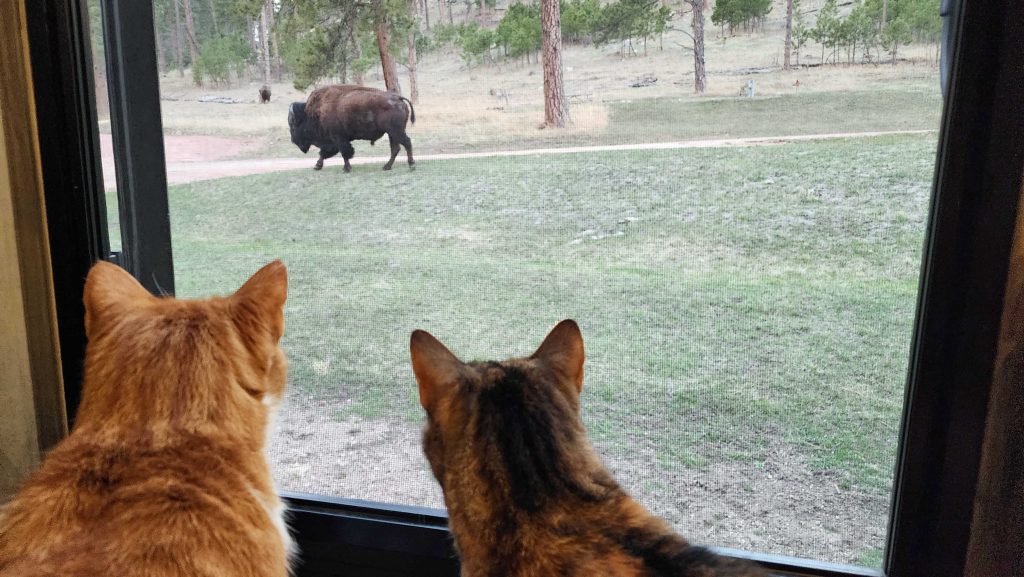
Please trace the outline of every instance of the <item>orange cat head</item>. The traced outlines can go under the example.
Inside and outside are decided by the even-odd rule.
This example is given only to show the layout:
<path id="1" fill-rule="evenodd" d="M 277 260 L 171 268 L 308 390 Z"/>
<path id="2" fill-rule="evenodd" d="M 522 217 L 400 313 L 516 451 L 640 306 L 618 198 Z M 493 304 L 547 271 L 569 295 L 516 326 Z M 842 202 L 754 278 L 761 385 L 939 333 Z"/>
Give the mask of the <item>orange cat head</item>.
<path id="1" fill-rule="evenodd" d="M 90 270 L 85 287 L 86 329 L 88 340 L 82 401 L 74 428 L 117 437 L 126 433 L 151 436 L 154 440 L 184 432 L 221 435 L 262 446 L 269 412 L 284 393 L 287 363 L 278 343 L 284 331 L 284 305 L 287 293 L 287 271 L 279 260 L 264 266 L 233 295 L 194 301 L 154 297 L 129 274 L 111 263 L 99 262 Z"/>

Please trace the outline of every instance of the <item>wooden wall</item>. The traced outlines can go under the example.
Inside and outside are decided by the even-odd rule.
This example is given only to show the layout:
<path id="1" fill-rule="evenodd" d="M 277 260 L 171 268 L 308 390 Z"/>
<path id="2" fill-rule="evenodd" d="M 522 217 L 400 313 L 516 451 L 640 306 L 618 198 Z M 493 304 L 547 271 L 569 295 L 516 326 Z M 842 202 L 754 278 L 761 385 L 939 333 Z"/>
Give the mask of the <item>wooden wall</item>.
<path id="1" fill-rule="evenodd" d="M 0 6 L 0 503 L 10 496 L 20 479 L 38 464 L 41 453 L 65 435 L 66 429 L 49 253 L 41 177 L 23 0 L 4 0 Z"/>

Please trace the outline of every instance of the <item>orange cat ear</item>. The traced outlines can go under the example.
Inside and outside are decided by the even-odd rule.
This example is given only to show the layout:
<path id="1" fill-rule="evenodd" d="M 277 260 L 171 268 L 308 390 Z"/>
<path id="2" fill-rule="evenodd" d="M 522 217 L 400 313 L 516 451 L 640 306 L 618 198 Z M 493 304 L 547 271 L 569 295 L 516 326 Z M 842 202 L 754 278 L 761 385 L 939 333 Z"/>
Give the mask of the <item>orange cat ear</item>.
<path id="1" fill-rule="evenodd" d="M 585 356 L 582 336 L 579 328 L 575 321 L 567 319 L 560 322 L 553 328 L 531 358 L 542 361 L 566 381 L 571 382 L 576 386 L 577 392 L 581 392 L 583 384 L 583 367 Z"/>
<path id="2" fill-rule="evenodd" d="M 87 336 L 99 317 L 113 304 L 131 302 L 140 299 L 148 300 L 154 298 L 133 276 L 123 269 L 109 262 L 98 261 L 90 270 L 86 280 L 83 298 L 86 311 L 86 332 Z"/>
<path id="3" fill-rule="evenodd" d="M 443 387 L 449 386 L 457 380 L 464 364 L 439 341 L 426 331 L 416 330 L 411 334 L 410 345 L 411 358 L 413 370 L 419 387 L 420 402 L 425 410 L 430 411 L 443 391 Z"/>
<path id="4" fill-rule="evenodd" d="M 271 335 L 276 342 L 284 333 L 284 306 L 287 296 L 287 269 L 280 260 L 275 260 L 257 271 L 231 298 L 238 307 L 237 309 L 245 320 L 254 321 L 269 328 Z"/>

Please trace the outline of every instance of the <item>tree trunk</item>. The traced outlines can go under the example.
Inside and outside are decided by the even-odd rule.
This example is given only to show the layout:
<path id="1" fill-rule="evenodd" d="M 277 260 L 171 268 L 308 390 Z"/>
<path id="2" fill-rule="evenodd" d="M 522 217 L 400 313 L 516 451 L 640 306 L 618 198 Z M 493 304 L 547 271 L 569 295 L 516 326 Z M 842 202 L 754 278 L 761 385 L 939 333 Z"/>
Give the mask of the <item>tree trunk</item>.
<path id="1" fill-rule="evenodd" d="M 706 86 L 705 53 L 704 38 L 704 0 L 688 0 L 691 5 L 693 13 L 693 18 L 692 22 L 693 34 L 694 76 L 694 88 L 696 93 L 704 93 Z"/>
<path id="2" fill-rule="evenodd" d="M 246 36 L 252 56 L 256 56 L 260 54 L 260 47 L 254 33 L 257 27 L 257 20 L 252 17 L 246 17 Z M 249 80 L 253 80 L 253 68 L 250 63 L 247 67 L 249 76 Z"/>
<path id="3" fill-rule="evenodd" d="M 268 12 L 268 6 L 264 4 L 260 13 L 260 41 L 264 67 L 263 74 L 263 83 L 267 85 L 271 84 L 271 52 L 269 39 Z"/>
<path id="4" fill-rule="evenodd" d="M 246 37 L 252 54 L 254 55 L 259 54 L 259 45 L 253 33 L 256 26 L 256 22 L 254 18 L 250 17 L 246 17 Z"/>
<path id="5" fill-rule="evenodd" d="M 449 23 L 450 25 L 454 25 L 453 15 L 452 10 L 452 0 L 443 0 L 446 2 L 447 6 L 448 17 Z"/>
<path id="6" fill-rule="evenodd" d="M 186 34 L 189 46 L 190 56 L 190 66 L 194 69 L 198 59 L 199 47 L 195 32 L 194 22 L 192 9 L 191 0 L 183 0 L 184 11 L 185 15 L 185 24 Z M 201 85 L 202 81 L 201 77 L 197 77 L 193 73 L 195 85 Z"/>
<path id="7" fill-rule="evenodd" d="M 158 73 L 163 73 L 166 69 L 166 58 L 164 44 L 164 40 L 162 39 L 162 35 L 159 29 L 154 29 L 154 37 L 156 45 L 156 50 L 158 69 Z"/>
<path id="8" fill-rule="evenodd" d="M 220 35 L 215 4 L 215 0 L 209 0 L 211 15 L 212 22 L 215 34 L 218 36 Z"/>
<path id="9" fill-rule="evenodd" d="M 401 94 L 401 90 L 394 60 L 389 51 L 390 41 L 390 23 L 383 0 L 374 0 L 376 37 L 386 89 L 389 91 Z"/>
<path id="10" fill-rule="evenodd" d="M 353 44 L 353 60 L 357 61 L 362 58 L 363 54 L 362 50 L 362 46 L 354 34 L 349 38 Z M 357 68 L 353 73 L 353 81 L 355 84 L 360 86 L 364 85 L 364 81 L 363 72 Z"/>
<path id="11" fill-rule="evenodd" d="M 184 76 L 183 44 L 181 18 L 179 2 L 176 0 L 172 0 L 174 7 L 174 24 L 173 45 L 175 53 L 177 69 L 180 77 Z"/>
<path id="12" fill-rule="evenodd" d="M 272 52 L 272 57 L 274 76 L 277 81 L 281 81 L 282 71 L 282 64 L 279 47 L 278 34 L 276 27 L 274 8 L 274 0 L 267 0 L 268 26 L 270 31 L 268 38 L 271 42 Z"/>
<path id="13" fill-rule="evenodd" d="M 791 68 L 792 36 L 793 4 L 793 0 L 787 0 L 785 39 L 785 45 L 783 69 L 789 71 Z"/>
<path id="14" fill-rule="evenodd" d="M 422 6 L 423 10 L 425 27 L 427 32 L 430 32 L 431 29 L 429 11 L 429 0 L 422 0 Z"/>
<path id="15" fill-rule="evenodd" d="M 409 82 L 410 91 L 409 98 L 412 103 L 418 103 L 417 63 L 416 40 L 415 36 L 416 28 L 415 24 L 408 30 L 408 60 Z M 413 0 L 410 4 L 414 23 L 415 22 L 416 10 L 415 0 Z"/>
<path id="16" fill-rule="evenodd" d="M 545 108 L 545 127 L 565 127 L 570 121 L 568 104 L 563 85 L 562 49 L 561 42 L 560 11 L 559 0 L 541 0 L 541 7 L 542 47 L 543 53 L 543 77 Z"/>

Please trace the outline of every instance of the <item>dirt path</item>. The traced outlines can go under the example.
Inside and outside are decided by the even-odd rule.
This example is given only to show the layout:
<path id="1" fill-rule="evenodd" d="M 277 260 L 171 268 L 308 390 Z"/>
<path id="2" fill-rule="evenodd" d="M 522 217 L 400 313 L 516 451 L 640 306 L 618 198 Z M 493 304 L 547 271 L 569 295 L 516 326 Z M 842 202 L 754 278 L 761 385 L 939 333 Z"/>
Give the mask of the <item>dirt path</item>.
<path id="1" fill-rule="evenodd" d="M 221 162 L 228 158 L 236 157 L 244 149 L 258 145 L 258 139 L 206 136 L 165 135 L 164 140 L 165 158 L 169 171 L 173 167 L 184 167 Z M 111 134 L 100 134 L 101 154 L 105 188 L 109 190 L 116 187 L 114 156 Z M 196 180 L 205 180 L 219 176 L 205 176 L 198 173 L 196 178 L 181 180 L 169 180 L 174 184 Z M 186 168 L 185 175 L 189 172 Z"/>
<path id="2" fill-rule="evenodd" d="M 180 136 L 170 135 L 165 137 L 165 148 L 168 183 L 179 184 L 213 179 L 292 170 L 311 169 L 315 161 L 315 154 L 302 156 L 296 150 L 296 157 L 259 159 L 225 160 L 256 144 L 256 140 L 249 139 L 203 136 Z M 607 145 L 459 153 L 416 155 L 417 162 L 436 160 L 593 152 L 738 147 L 779 145 L 793 142 L 900 135 L 935 133 L 934 129 L 893 131 L 861 132 L 697 140 L 657 143 Z M 115 186 L 112 145 L 109 135 L 101 135 L 105 187 L 109 189 Z M 352 164 L 384 164 L 386 156 L 354 157 Z M 395 161 L 400 167 L 404 160 L 404 153 Z M 335 159 L 326 161 L 329 167 Z"/>

